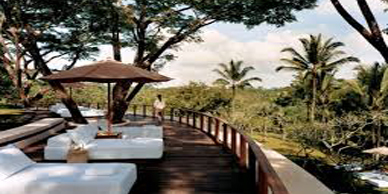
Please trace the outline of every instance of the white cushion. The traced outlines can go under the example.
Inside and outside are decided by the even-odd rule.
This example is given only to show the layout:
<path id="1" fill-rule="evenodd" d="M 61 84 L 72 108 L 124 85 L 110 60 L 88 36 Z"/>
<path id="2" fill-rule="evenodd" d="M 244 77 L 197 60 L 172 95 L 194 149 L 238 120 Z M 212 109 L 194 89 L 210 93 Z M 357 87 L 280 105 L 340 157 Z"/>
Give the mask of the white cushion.
<path id="1" fill-rule="evenodd" d="M 47 146 L 52 147 L 70 147 L 72 143 L 72 141 L 68 134 L 67 133 L 63 133 L 65 134 L 62 134 L 52 137 L 48 139 Z"/>
<path id="2" fill-rule="evenodd" d="M 145 138 L 156 138 L 160 139 L 163 138 L 163 128 L 158 126 L 152 125 L 146 125 L 148 126 L 140 127 L 115 127 L 112 129 L 116 132 L 122 132 L 123 134 L 123 138 L 126 139 Z"/>
<path id="3" fill-rule="evenodd" d="M 12 145 L 8 145 L 8 146 L 1 148 L 0 149 L 0 180 L 3 180 L 24 169 L 30 166 L 35 164 L 35 162 L 30 159 L 18 148 Z"/>
<path id="4" fill-rule="evenodd" d="M 0 194 L 129 194 L 131 188 L 135 182 L 137 177 L 136 166 L 133 164 L 121 164 L 117 163 L 101 164 L 77 163 L 79 164 L 47 163 L 38 163 L 22 171 L 7 179 L 0 182 Z M 90 169 L 100 169 L 105 172 L 112 171 L 109 169 L 116 169 L 117 174 L 96 176 L 85 174 Z"/>

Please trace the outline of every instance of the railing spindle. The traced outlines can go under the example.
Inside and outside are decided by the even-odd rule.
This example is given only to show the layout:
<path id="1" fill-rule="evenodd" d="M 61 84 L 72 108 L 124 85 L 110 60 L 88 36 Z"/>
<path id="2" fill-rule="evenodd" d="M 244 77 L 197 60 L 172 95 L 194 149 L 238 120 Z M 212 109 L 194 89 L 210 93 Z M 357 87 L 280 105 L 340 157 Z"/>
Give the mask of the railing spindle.
<path id="1" fill-rule="evenodd" d="M 210 134 L 212 137 L 212 118 L 211 117 L 207 117 L 208 119 L 208 124 L 207 128 L 208 134 Z"/>
<path id="2" fill-rule="evenodd" d="M 175 112 L 173 107 L 170 111 L 170 121 L 173 121 L 174 119 L 174 112 Z"/>
<path id="3" fill-rule="evenodd" d="M 228 125 L 224 123 L 223 124 L 223 144 L 227 149 L 228 145 L 228 134 L 227 129 Z"/>
<path id="4" fill-rule="evenodd" d="M 219 119 L 215 119 L 216 123 L 215 121 L 215 138 L 217 143 L 218 143 L 220 138 L 219 137 L 220 126 L 220 122 Z"/>
<path id="5" fill-rule="evenodd" d="M 231 134 L 231 145 L 232 153 L 236 155 L 237 155 L 236 140 L 236 130 L 234 128 L 230 128 Z"/>
<path id="6" fill-rule="evenodd" d="M 257 188 L 256 185 L 257 185 L 256 178 L 256 157 L 254 152 L 249 146 L 248 153 L 248 172 L 249 180 L 251 180 L 252 187 Z"/>
<path id="7" fill-rule="evenodd" d="M 259 165 L 258 172 L 258 186 L 257 184 L 259 192 L 257 193 L 262 194 L 268 194 L 268 180 L 267 175 L 266 177 L 263 171 L 262 172 L 262 167 L 261 169 Z"/>
<path id="8" fill-rule="evenodd" d="M 196 114 L 197 113 L 193 112 L 193 119 L 192 126 L 195 128 L 197 128 L 196 123 Z"/>
<path id="9" fill-rule="evenodd" d="M 246 142 L 245 138 L 241 135 L 240 136 L 240 166 L 242 167 L 246 167 L 247 165 L 247 155 Z"/>
<path id="10" fill-rule="evenodd" d="M 190 116 L 188 110 L 186 113 L 186 123 L 189 127 L 190 126 L 189 119 L 190 121 Z"/>
<path id="11" fill-rule="evenodd" d="M 137 114 L 137 110 L 136 112 L 137 106 L 135 104 L 133 107 L 133 114 L 136 118 Z"/>
<path id="12" fill-rule="evenodd" d="M 205 131 L 204 128 L 204 117 L 202 113 L 200 116 L 200 130 Z"/>
<path id="13" fill-rule="evenodd" d="M 146 105 L 143 105 L 143 117 L 146 117 Z"/>

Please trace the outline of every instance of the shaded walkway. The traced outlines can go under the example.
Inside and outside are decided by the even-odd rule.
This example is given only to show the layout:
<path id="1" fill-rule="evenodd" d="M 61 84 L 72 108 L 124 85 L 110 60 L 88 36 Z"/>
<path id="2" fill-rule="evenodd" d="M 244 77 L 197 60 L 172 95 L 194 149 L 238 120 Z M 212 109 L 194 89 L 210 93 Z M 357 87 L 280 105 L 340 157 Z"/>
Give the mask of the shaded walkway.
<path id="1" fill-rule="evenodd" d="M 220 146 L 215 144 L 214 141 L 201 131 L 174 123 L 166 123 L 164 128 L 165 146 L 165 151 L 163 159 L 159 161 L 150 161 L 143 163 L 138 163 L 139 177 L 137 182 L 131 193 L 132 194 L 157 193 L 169 194 L 192 193 L 220 193 L 224 194 L 235 193 L 249 193 L 242 189 L 250 188 L 244 184 L 249 181 L 245 181 L 245 175 L 238 166 L 236 161 L 232 155 L 228 153 Z"/>

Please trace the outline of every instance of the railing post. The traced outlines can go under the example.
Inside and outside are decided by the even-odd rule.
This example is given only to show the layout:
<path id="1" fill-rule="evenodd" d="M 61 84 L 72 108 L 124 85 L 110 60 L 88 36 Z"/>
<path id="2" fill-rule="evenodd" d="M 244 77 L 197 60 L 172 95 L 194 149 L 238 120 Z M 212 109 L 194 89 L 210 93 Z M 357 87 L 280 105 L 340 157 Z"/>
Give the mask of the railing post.
<path id="1" fill-rule="evenodd" d="M 197 113 L 193 112 L 193 127 L 196 128 L 197 128 L 196 123 L 196 114 Z"/>
<path id="2" fill-rule="evenodd" d="M 133 108 L 133 114 L 135 118 L 137 115 L 137 110 L 136 112 L 137 106 L 138 105 L 134 105 Z"/>
<path id="3" fill-rule="evenodd" d="M 211 131 L 212 127 L 211 128 L 212 124 L 212 117 L 208 117 L 208 123 L 207 130 L 210 135 L 212 135 Z"/>
<path id="4" fill-rule="evenodd" d="M 204 117 L 202 113 L 200 116 L 200 128 L 203 132 L 204 130 Z"/>
<path id="5" fill-rule="evenodd" d="M 246 145 L 246 141 L 244 136 L 240 134 L 240 166 L 242 167 L 246 167 L 247 165 L 247 155 L 246 150 L 247 152 Z"/>
<path id="6" fill-rule="evenodd" d="M 143 105 L 143 117 L 146 117 L 146 105 Z"/>
<path id="7" fill-rule="evenodd" d="M 173 121 L 174 119 L 174 108 L 171 108 L 170 113 L 170 121 Z"/>
<path id="8" fill-rule="evenodd" d="M 156 116 L 155 108 L 153 106 L 152 108 L 152 117 L 155 118 Z"/>
<path id="9" fill-rule="evenodd" d="M 186 112 L 186 123 L 189 127 L 190 125 L 189 121 L 190 117 L 189 113 L 187 110 Z"/>
<path id="10" fill-rule="evenodd" d="M 268 181 L 267 177 L 259 166 L 258 169 L 258 188 L 259 194 L 268 194 Z"/>
<path id="11" fill-rule="evenodd" d="M 227 128 L 228 127 L 226 123 L 223 123 L 223 144 L 227 149 L 228 147 L 228 137 L 227 139 L 228 135 Z"/>
<path id="12" fill-rule="evenodd" d="M 183 111 L 179 110 L 179 122 L 181 125 L 182 121 L 182 112 Z"/>
<path id="13" fill-rule="evenodd" d="M 219 119 L 216 118 L 215 121 L 215 134 L 216 142 L 219 142 L 219 137 L 220 123 Z"/>
<path id="14" fill-rule="evenodd" d="M 251 147 L 249 145 L 248 154 L 248 174 L 249 180 L 252 180 L 251 185 L 255 190 L 255 191 L 259 191 L 257 189 L 257 184 L 258 186 L 256 179 L 256 157 Z"/>
<path id="15" fill-rule="evenodd" d="M 234 128 L 230 128 L 231 132 L 231 147 L 232 153 L 233 153 L 237 156 L 236 140 L 236 129 Z"/>

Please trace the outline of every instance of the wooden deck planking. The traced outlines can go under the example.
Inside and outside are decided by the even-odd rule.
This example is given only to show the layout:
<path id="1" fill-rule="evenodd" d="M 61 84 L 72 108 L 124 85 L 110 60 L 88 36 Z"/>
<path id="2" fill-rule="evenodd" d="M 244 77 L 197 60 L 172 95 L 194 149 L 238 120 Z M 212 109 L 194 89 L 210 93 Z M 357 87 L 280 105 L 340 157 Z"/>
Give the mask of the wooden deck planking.
<path id="1" fill-rule="evenodd" d="M 109 161 L 112 162 L 127 162 L 136 163 L 138 171 L 138 178 L 130 193 L 131 194 L 211 194 L 209 193 L 236 194 L 252 193 L 249 189 L 246 173 L 238 166 L 238 163 L 232 154 L 228 153 L 221 145 L 217 145 L 213 140 L 200 130 L 191 128 L 183 124 L 165 122 L 164 129 L 164 138 L 165 150 L 163 158 L 159 160 L 129 160 Z M 30 147 L 24 150 L 27 154 L 38 162 L 42 162 L 44 142 Z M 106 161 L 91 161 L 94 162 L 108 162 Z"/>

